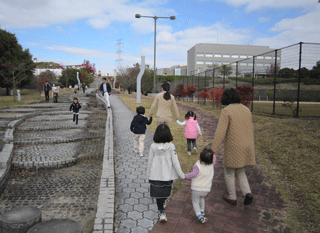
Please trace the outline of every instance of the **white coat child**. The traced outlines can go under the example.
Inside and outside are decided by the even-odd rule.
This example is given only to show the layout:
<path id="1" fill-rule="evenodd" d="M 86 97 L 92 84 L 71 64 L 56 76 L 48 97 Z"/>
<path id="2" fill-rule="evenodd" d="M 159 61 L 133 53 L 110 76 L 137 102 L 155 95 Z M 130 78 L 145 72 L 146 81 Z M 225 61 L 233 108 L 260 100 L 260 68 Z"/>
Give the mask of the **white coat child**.
<path id="1" fill-rule="evenodd" d="M 171 195 L 171 188 L 173 181 L 179 177 L 184 180 L 185 176 L 181 169 L 180 165 L 176 151 L 175 145 L 170 142 L 174 140 L 167 124 L 160 124 L 157 128 L 154 134 L 154 143 L 151 144 L 149 154 L 148 164 L 147 175 L 150 185 L 150 197 L 156 198 L 159 214 L 159 218 L 160 222 L 166 222 L 167 218 L 164 209 L 164 203 L 167 198 Z"/>

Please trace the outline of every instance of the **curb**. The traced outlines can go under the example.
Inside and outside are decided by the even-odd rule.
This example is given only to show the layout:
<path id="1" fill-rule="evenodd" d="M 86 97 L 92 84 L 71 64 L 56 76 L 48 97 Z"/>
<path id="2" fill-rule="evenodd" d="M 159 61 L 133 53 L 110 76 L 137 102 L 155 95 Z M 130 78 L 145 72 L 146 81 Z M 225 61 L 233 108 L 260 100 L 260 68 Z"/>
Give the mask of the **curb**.
<path id="1" fill-rule="evenodd" d="M 115 175 L 114 171 L 113 136 L 113 121 L 112 110 L 108 108 L 107 113 L 106 132 L 105 141 L 103 162 L 103 166 L 100 184 L 100 188 L 97 206 L 97 211 L 95 220 L 93 233 L 112 233 L 114 225 L 115 197 Z M 96 98 L 98 102 L 102 104 L 107 108 L 107 104 L 105 100 L 100 96 L 96 93 Z"/>

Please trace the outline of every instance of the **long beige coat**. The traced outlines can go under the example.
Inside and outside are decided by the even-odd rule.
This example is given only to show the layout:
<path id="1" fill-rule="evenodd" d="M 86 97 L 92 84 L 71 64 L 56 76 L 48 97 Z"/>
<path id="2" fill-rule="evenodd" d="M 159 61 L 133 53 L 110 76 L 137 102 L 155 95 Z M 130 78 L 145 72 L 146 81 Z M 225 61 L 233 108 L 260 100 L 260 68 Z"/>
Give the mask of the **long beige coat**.
<path id="1" fill-rule="evenodd" d="M 224 150 L 224 163 L 225 167 L 232 168 L 240 168 L 245 166 L 256 165 L 255 157 L 254 144 L 254 131 L 252 117 L 250 110 L 242 104 L 231 104 L 223 109 L 220 116 L 212 147 L 212 149 L 216 154 L 222 141 L 225 139 Z"/>
<path id="2" fill-rule="evenodd" d="M 161 92 L 162 93 L 157 94 L 154 100 L 149 113 L 149 117 L 151 117 L 154 113 L 157 107 L 158 107 L 158 110 L 156 114 L 157 117 L 172 117 L 172 113 L 171 112 L 173 108 L 177 120 L 178 119 L 180 118 L 179 112 L 177 107 L 176 102 L 173 95 L 171 95 L 171 99 L 169 100 L 165 100 L 163 97 L 165 91 Z"/>

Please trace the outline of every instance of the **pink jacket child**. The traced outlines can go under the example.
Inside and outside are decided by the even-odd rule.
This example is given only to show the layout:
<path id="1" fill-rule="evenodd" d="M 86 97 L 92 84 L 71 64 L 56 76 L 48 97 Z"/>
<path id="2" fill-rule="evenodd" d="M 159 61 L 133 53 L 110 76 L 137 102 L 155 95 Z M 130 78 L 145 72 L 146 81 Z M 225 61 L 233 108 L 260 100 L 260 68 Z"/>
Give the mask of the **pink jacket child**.
<path id="1" fill-rule="evenodd" d="M 185 130 L 184 135 L 187 139 L 187 151 L 188 155 L 191 155 L 191 144 L 192 142 L 193 146 L 194 153 L 197 153 L 196 139 L 198 138 L 198 135 L 202 135 L 200 127 L 197 120 L 196 119 L 196 114 L 192 111 L 188 111 L 184 118 L 187 119 L 183 122 L 178 121 L 180 120 L 175 121 L 180 125 L 183 126 L 185 126 Z"/>

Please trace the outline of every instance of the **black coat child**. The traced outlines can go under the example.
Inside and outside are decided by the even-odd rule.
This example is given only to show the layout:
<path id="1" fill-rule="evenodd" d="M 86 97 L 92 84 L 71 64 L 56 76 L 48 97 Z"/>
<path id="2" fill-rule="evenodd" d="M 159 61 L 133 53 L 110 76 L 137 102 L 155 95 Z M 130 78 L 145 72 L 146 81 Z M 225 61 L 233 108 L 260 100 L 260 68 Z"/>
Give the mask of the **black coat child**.
<path id="1" fill-rule="evenodd" d="M 135 134 L 145 134 L 146 130 L 146 125 L 150 125 L 152 122 L 152 118 L 151 116 L 149 121 L 148 118 L 143 115 L 137 114 L 133 119 L 130 126 L 130 130 Z"/>
<path id="2" fill-rule="evenodd" d="M 73 113 L 79 113 L 79 110 L 81 107 L 80 103 L 72 103 L 70 107 L 70 111 L 73 110 Z"/>

